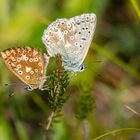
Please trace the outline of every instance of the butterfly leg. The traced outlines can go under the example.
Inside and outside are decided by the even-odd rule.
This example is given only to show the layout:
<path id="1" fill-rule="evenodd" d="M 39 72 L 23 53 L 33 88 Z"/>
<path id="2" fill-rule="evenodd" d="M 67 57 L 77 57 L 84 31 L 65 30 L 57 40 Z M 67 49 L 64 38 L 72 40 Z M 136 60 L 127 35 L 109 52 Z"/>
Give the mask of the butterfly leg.
<path id="1" fill-rule="evenodd" d="M 50 56 L 44 53 L 45 66 L 46 69 L 49 63 Z"/>
<path id="2" fill-rule="evenodd" d="M 41 91 L 48 90 L 50 89 L 48 85 L 45 85 L 40 88 Z"/>

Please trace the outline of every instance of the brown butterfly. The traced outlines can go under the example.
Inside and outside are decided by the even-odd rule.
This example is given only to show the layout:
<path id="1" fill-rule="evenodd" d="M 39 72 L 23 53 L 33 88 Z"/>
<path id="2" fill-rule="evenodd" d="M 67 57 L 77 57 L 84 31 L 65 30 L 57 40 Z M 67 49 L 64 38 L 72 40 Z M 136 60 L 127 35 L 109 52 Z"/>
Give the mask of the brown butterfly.
<path id="1" fill-rule="evenodd" d="M 28 90 L 32 91 L 31 90 L 39 88 L 39 89 L 43 90 L 43 86 L 47 78 L 46 74 L 46 70 L 49 62 L 49 56 L 45 55 L 47 54 L 42 54 L 42 52 L 38 49 L 33 48 L 29 47 L 18 47 L 16 48 L 10 48 L 5 50 L 1 52 L 0 53 L 1 56 L 3 60 L 7 66 L 10 70 L 12 72 L 23 82 L 27 85 L 28 85 Z"/>

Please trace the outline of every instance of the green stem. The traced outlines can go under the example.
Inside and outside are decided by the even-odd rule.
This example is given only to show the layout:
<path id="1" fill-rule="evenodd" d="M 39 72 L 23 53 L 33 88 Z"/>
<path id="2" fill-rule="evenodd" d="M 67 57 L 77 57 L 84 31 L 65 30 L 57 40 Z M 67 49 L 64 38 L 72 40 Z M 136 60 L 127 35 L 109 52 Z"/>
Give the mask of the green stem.
<path id="1" fill-rule="evenodd" d="M 109 135 L 113 134 L 124 131 L 140 131 L 140 129 L 136 128 L 123 128 L 121 129 L 113 130 L 106 133 L 97 137 L 91 140 L 97 140 Z"/>
<path id="2" fill-rule="evenodd" d="M 136 0 L 130 0 L 131 3 L 139 19 L 140 19 L 140 11 L 137 3 Z"/>
<path id="3" fill-rule="evenodd" d="M 53 119 L 54 115 L 55 117 L 55 112 L 53 110 L 52 112 L 48 118 L 48 121 L 45 127 L 45 130 L 48 131 L 52 123 Z"/>

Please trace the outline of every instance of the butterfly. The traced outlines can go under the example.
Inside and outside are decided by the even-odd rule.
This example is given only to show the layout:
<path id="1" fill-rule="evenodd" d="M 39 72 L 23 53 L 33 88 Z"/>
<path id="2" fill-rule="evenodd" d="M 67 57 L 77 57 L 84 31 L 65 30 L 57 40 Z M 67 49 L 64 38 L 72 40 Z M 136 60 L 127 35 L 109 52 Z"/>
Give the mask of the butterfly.
<path id="1" fill-rule="evenodd" d="M 31 91 L 32 90 L 38 88 L 42 90 L 43 90 L 43 85 L 45 82 L 47 78 L 46 73 L 47 66 L 49 62 L 49 56 L 45 55 L 47 54 L 42 54 L 42 53 L 39 49 L 28 47 L 18 47 L 16 48 L 10 48 L 5 50 L 1 52 L 0 51 L 0 55 L 6 65 L 10 70 L 13 73 L 24 83 L 26 84 L 28 88 L 27 89 Z"/>
<path id="2" fill-rule="evenodd" d="M 58 54 L 60 54 L 62 58 L 62 64 L 64 67 L 66 69 L 73 72 L 82 71 L 84 70 L 84 67 L 83 62 L 86 56 L 93 37 L 96 25 L 96 20 L 97 22 L 96 15 L 93 13 L 89 13 L 91 14 L 83 14 L 79 16 L 71 17 L 73 18 L 68 19 L 62 18 L 64 19 L 59 19 L 50 24 L 48 28 L 44 30 L 43 36 L 42 37 L 42 41 L 45 45 L 48 53 L 51 57 L 55 57 Z"/>

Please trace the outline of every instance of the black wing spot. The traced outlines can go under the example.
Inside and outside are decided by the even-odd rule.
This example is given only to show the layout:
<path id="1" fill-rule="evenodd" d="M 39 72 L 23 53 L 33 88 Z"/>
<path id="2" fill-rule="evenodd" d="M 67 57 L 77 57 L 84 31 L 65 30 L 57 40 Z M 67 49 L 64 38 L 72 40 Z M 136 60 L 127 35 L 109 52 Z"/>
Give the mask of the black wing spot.
<path id="1" fill-rule="evenodd" d="M 76 42 L 75 45 L 76 46 L 79 44 Z"/>
<path id="2" fill-rule="evenodd" d="M 80 38 L 85 41 L 87 39 L 85 38 Z"/>

